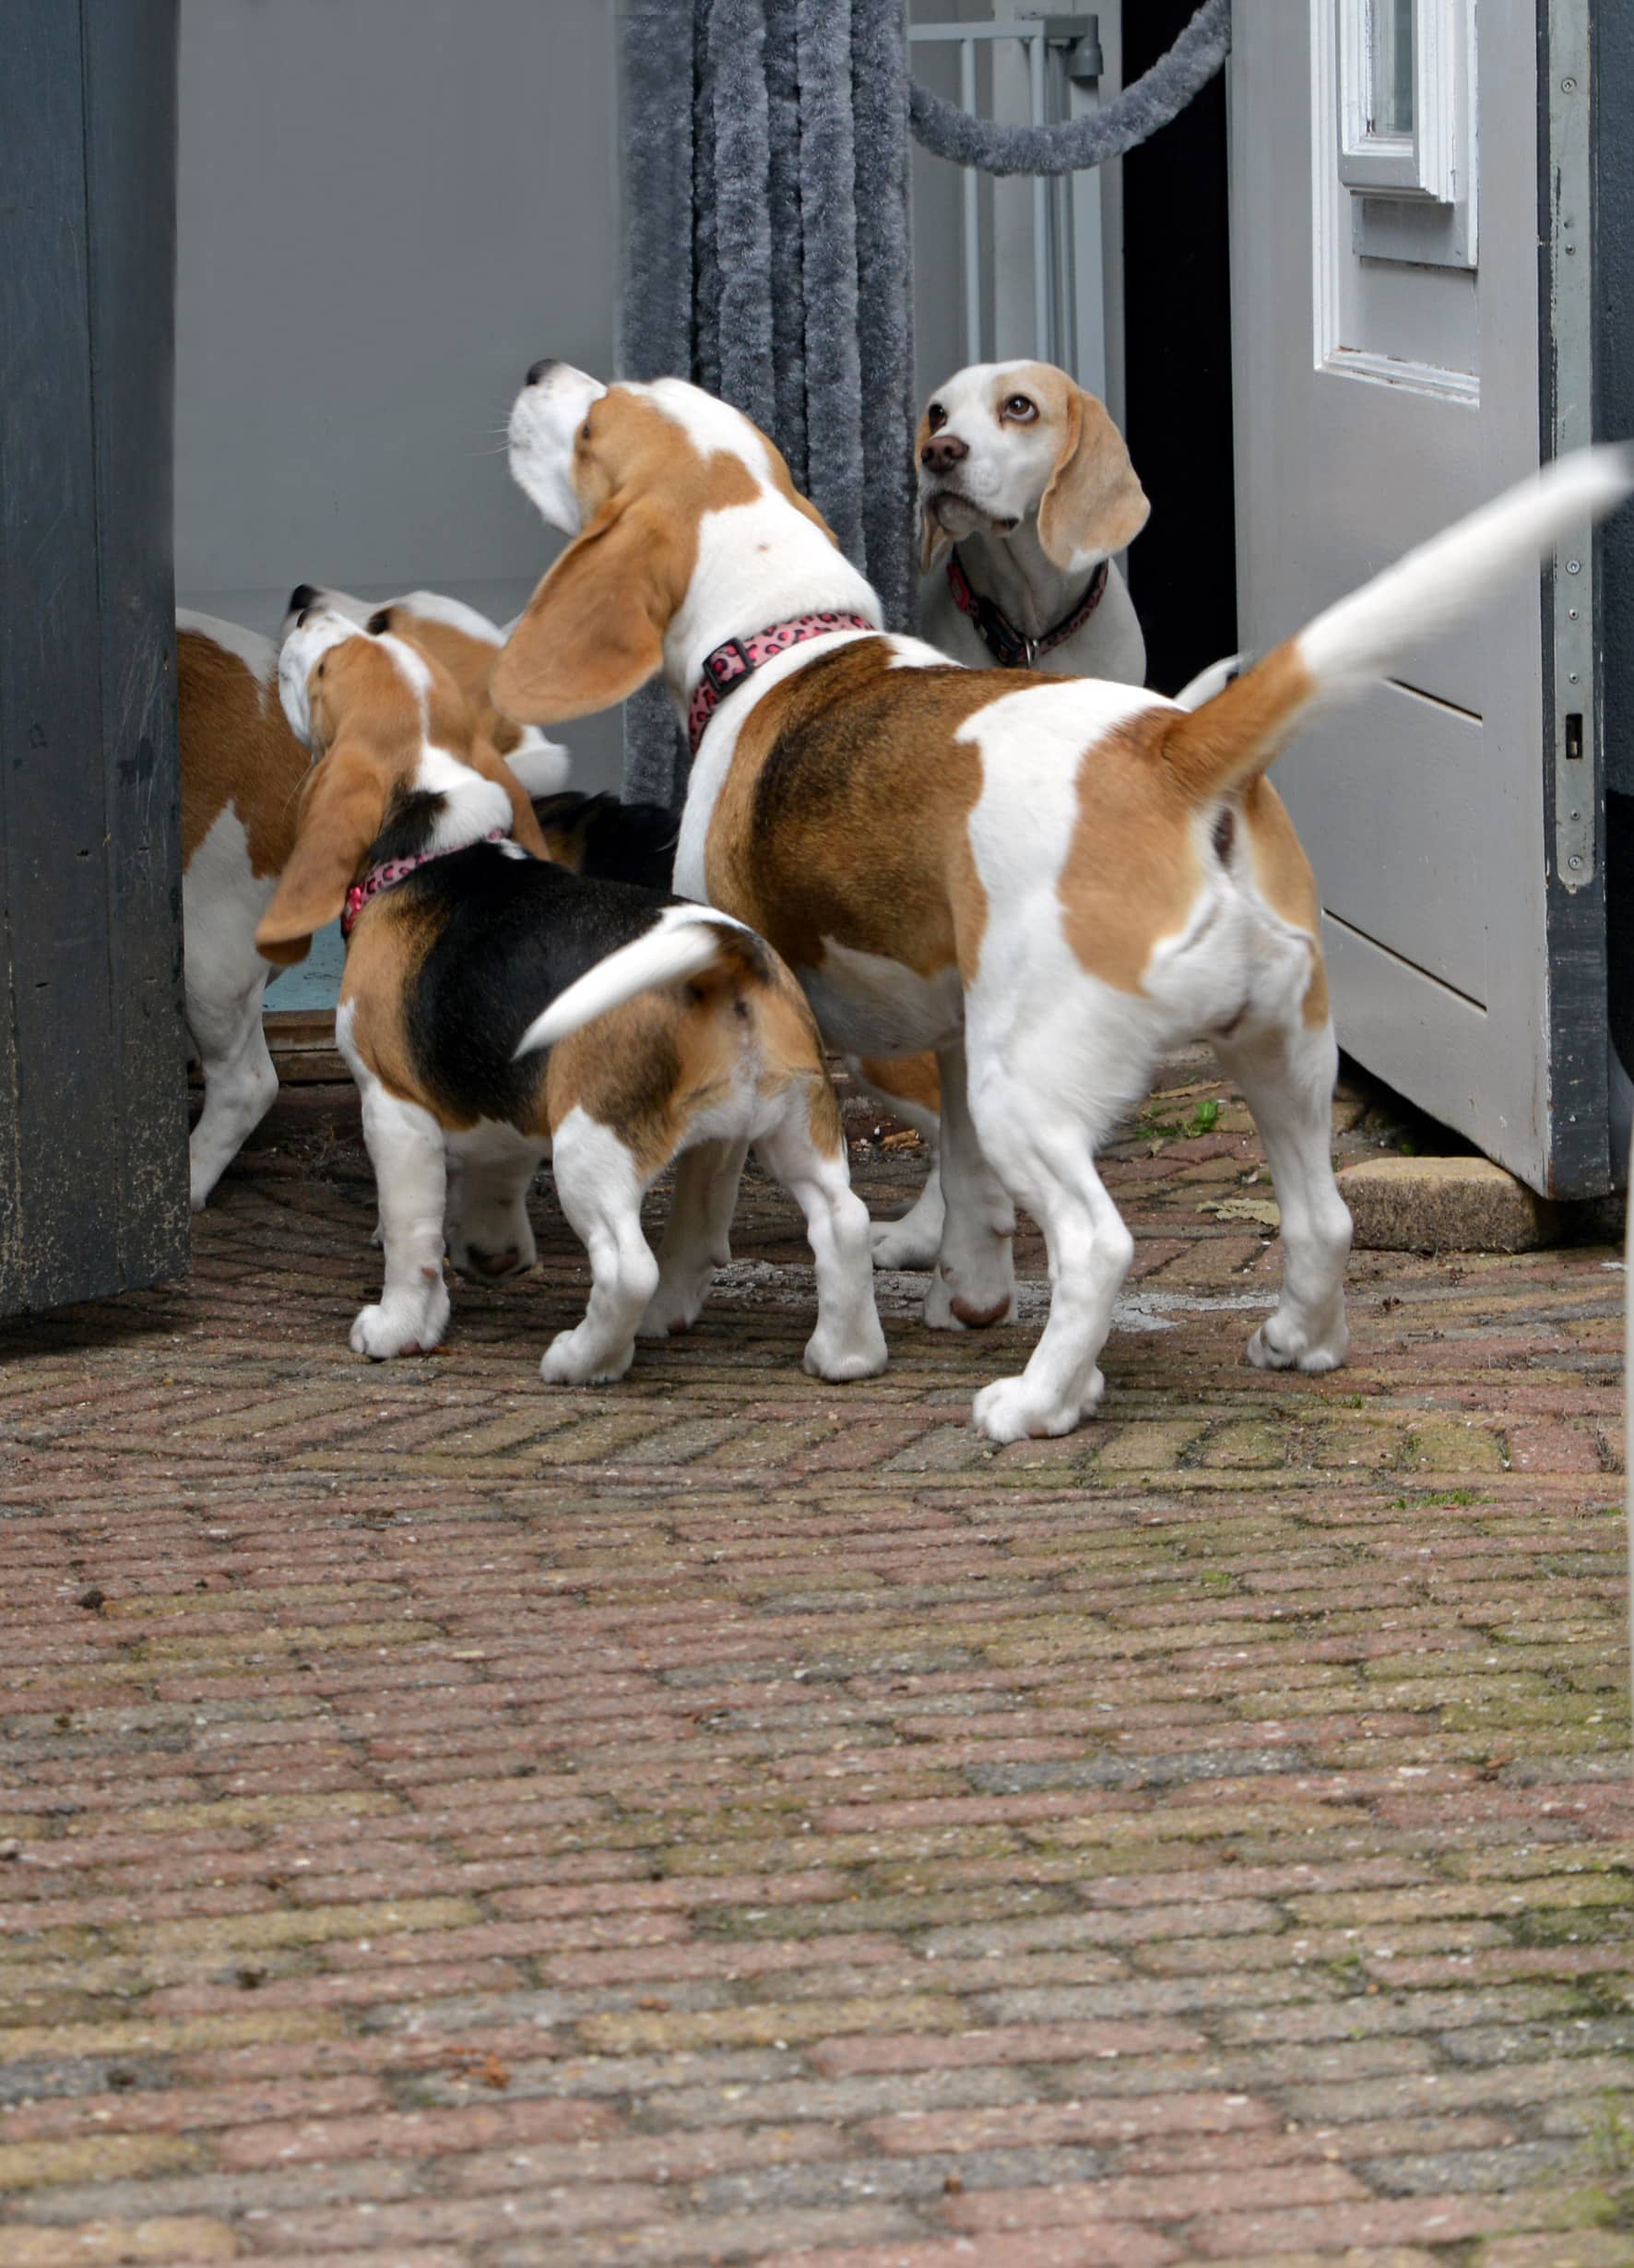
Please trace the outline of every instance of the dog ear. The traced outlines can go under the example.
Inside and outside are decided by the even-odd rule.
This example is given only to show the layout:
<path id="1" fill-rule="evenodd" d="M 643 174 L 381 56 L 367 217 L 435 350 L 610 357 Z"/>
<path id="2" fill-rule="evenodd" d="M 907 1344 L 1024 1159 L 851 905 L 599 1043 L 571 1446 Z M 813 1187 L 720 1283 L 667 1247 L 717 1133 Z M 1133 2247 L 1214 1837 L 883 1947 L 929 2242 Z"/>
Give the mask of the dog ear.
<path id="1" fill-rule="evenodd" d="M 951 546 L 953 540 L 927 510 L 921 499 L 918 510 L 918 528 L 920 574 L 928 573 L 941 553 Z M 928 410 L 920 414 L 913 445 L 915 472 L 921 466 L 923 450 L 931 434 Z"/>
<path id="2" fill-rule="evenodd" d="M 951 545 L 953 540 L 921 503 L 918 512 L 919 552 L 919 570 L 921 574 L 928 573 L 939 558 Z"/>
<path id="3" fill-rule="evenodd" d="M 610 499 L 546 575 L 491 667 L 490 695 L 499 710 L 521 722 L 546 725 L 605 709 L 624 700 L 653 675 L 662 664 L 662 635 L 674 608 L 666 576 L 673 540 L 664 514 L 654 505 Z"/>
<path id="4" fill-rule="evenodd" d="M 1151 510 L 1119 432 L 1100 400 L 1073 386 L 1068 400 L 1067 438 L 1038 507 L 1038 531 L 1041 547 L 1053 564 L 1066 573 L 1080 569 L 1123 549 L 1143 527 Z"/>
<path id="5" fill-rule="evenodd" d="M 314 933 L 340 913 L 349 886 L 384 819 L 390 783 L 380 763 L 363 749 L 342 742 L 331 749 L 309 778 L 303 794 L 294 848 L 255 933 L 255 948 L 265 958 L 283 967 L 305 958 Z"/>

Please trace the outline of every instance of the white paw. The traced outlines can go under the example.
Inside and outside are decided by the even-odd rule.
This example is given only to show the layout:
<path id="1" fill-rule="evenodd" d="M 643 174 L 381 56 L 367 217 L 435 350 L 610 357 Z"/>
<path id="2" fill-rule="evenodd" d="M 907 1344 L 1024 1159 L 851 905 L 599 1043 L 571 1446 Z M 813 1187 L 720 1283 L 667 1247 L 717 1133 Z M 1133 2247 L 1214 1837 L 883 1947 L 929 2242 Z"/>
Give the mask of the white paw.
<path id="1" fill-rule="evenodd" d="M 423 1300 L 387 1300 L 361 1309 L 351 1328 L 349 1341 L 353 1352 L 374 1360 L 385 1360 L 404 1354 L 430 1352 L 441 1341 L 451 1307 L 445 1287 L 439 1281 L 433 1293 Z"/>
<path id="2" fill-rule="evenodd" d="M 552 1384 L 598 1385 L 614 1383 L 629 1370 L 634 1355 L 633 1340 L 624 1349 L 609 1352 L 586 1345 L 578 1329 L 559 1333 L 540 1361 L 540 1377 L 544 1383 Z"/>
<path id="3" fill-rule="evenodd" d="M 1343 1366 L 1349 1349 L 1349 1331 L 1342 1317 L 1322 1333 L 1314 1333 L 1279 1309 L 1253 1333 L 1247 1348 L 1248 1361 L 1256 1368 L 1269 1369 L 1297 1368 L 1304 1373 L 1317 1374 Z"/>
<path id="4" fill-rule="evenodd" d="M 190 1191 L 190 1210 L 195 1214 L 201 1212 L 206 1207 L 212 1184 L 202 1187 L 195 1184 Z"/>
<path id="5" fill-rule="evenodd" d="M 680 1275 L 672 1281 L 661 1280 L 638 1326 L 639 1336 L 660 1337 L 683 1334 L 697 1321 L 713 1277 L 713 1265 L 706 1265 L 701 1273 Z"/>
<path id="6" fill-rule="evenodd" d="M 957 1288 L 939 1268 L 928 1290 L 921 1317 L 929 1328 L 958 1331 L 1012 1323 L 1017 1308 L 1013 1283 L 997 1281 L 986 1288 L 980 1300 Z"/>
<path id="7" fill-rule="evenodd" d="M 973 1421 L 977 1431 L 996 1443 L 1009 1443 L 1027 1438 L 1061 1436 L 1072 1431 L 1095 1412 L 1104 1390 L 1104 1380 L 1097 1367 L 1092 1373 L 1089 1388 L 1082 1400 L 1063 1401 L 1040 1390 L 1024 1375 L 999 1380 L 977 1392 L 973 1404 Z"/>
<path id="8" fill-rule="evenodd" d="M 870 1308 L 864 1320 L 847 1334 L 820 1325 L 804 1350 L 803 1362 L 807 1373 L 832 1383 L 847 1383 L 875 1375 L 885 1370 L 888 1359 L 886 1342 L 876 1314 Z"/>
<path id="9" fill-rule="evenodd" d="M 940 1246 L 940 1223 L 919 1224 L 911 1212 L 901 1219 L 870 1224 L 870 1238 L 873 1266 L 884 1270 L 929 1270 L 935 1266 Z"/>

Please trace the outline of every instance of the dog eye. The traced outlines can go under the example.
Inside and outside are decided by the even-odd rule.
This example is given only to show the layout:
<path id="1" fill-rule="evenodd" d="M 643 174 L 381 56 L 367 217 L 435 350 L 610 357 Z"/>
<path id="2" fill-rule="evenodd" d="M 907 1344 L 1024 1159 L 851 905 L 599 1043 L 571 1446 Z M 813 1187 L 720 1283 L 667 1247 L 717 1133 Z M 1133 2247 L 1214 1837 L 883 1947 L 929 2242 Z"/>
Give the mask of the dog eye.
<path id="1" fill-rule="evenodd" d="M 1020 393 L 1010 397 L 1002 405 L 1001 415 L 1015 422 L 1029 422 L 1036 418 L 1037 413 L 1036 406 L 1030 398 Z"/>
<path id="2" fill-rule="evenodd" d="M 946 411 L 940 403 L 932 402 L 927 411 L 927 421 L 929 431 L 935 433 L 946 422 Z"/>

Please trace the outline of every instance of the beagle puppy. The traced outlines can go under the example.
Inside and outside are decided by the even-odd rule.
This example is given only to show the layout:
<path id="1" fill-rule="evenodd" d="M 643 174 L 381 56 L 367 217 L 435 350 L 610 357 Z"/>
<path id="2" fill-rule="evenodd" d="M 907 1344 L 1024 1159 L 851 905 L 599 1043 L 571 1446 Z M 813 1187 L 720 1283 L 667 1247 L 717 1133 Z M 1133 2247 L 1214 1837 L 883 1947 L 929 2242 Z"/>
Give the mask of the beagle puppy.
<path id="1" fill-rule="evenodd" d="M 535 797 L 554 796 L 565 789 L 571 763 L 568 750 L 537 730 L 501 715 L 490 697 L 489 675 L 507 634 L 473 606 L 447 595 L 420 588 L 379 605 L 341 591 L 302 584 L 291 592 L 281 636 L 287 637 L 301 612 L 323 608 L 373 632 L 392 631 L 408 638 L 447 669 L 474 714 L 479 730 Z"/>
<path id="2" fill-rule="evenodd" d="M 302 610 L 279 654 L 279 685 L 290 727 L 313 755 L 291 857 L 255 934 L 259 951 L 280 964 L 301 958 L 314 931 L 341 912 L 349 940 L 336 1036 L 359 1087 L 385 1243 L 385 1290 L 351 1327 L 353 1351 L 379 1360 L 434 1348 L 448 1324 L 444 1239 L 459 1271 L 489 1282 L 523 1272 L 536 1257 L 525 1197 L 539 1159 L 550 1154 L 562 1208 L 588 1249 L 593 1286 L 583 1322 L 555 1337 L 539 1366 L 547 1383 L 588 1383 L 617 1380 L 631 1365 L 637 1333 L 673 1334 L 693 1323 L 727 1241 L 740 1170 L 750 1146 L 802 1207 L 816 1264 L 818 1325 L 804 1353 L 807 1370 L 833 1382 L 874 1374 L 887 1359 L 872 1293 L 865 1208 L 850 1188 L 845 1146 L 815 1027 L 798 985 L 762 941 L 736 920 L 623 885 L 583 879 L 546 861 L 533 811 L 515 777 L 491 749 L 448 669 L 420 645 L 317 605 Z M 675 1200 L 657 1257 L 642 1233 L 640 1204 L 654 1179 L 678 1159 Z"/>
<path id="3" fill-rule="evenodd" d="M 1101 402 L 1054 365 L 1031 360 L 966 366 L 936 389 L 920 418 L 916 441 L 922 584 L 918 612 L 920 635 L 969 668 L 1037 669 L 1141 685 L 1145 678 L 1145 648 L 1138 620 L 1115 558 L 1143 528 L 1151 509 L 1118 428 Z"/>
<path id="4" fill-rule="evenodd" d="M 681 812 L 652 802 L 625 802 L 613 793 L 569 793 L 533 796 L 533 808 L 551 861 L 589 877 L 626 882 L 666 894 L 670 892 Z"/>
<path id="5" fill-rule="evenodd" d="M 1045 1231 L 1052 1297 L 1048 1324 L 1024 1371 L 981 1388 L 973 1417 L 993 1441 L 1069 1432 L 1096 1408 L 1104 1388 L 1097 1360 L 1134 1247 L 1095 1169 L 1095 1147 L 1170 1048 L 1206 1036 L 1255 1112 L 1276 1178 L 1285 1253 L 1281 1299 L 1247 1349 L 1254 1364 L 1326 1371 L 1347 1353 L 1343 1276 L 1351 1227 L 1331 1168 L 1331 1097 L 1336 1063 L 1312 874 L 1266 769 L 1313 709 L 1377 683 L 1407 649 L 1465 616 L 1489 590 L 1628 492 L 1630 462 L 1616 449 L 1581 452 L 1423 547 L 1280 646 L 1195 712 L 1126 683 L 955 667 L 929 644 L 882 633 L 879 602 L 764 435 L 736 410 L 676 379 L 610 386 L 559 362 L 532 370 L 509 422 L 512 472 L 545 518 L 574 538 L 539 586 L 492 671 L 493 695 L 506 713 L 543 725 L 610 705 L 662 669 L 695 745 L 676 885 L 752 923 L 795 969 L 831 1042 L 859 1054 L 938 1054 L 946 1217 L 925 1319 L 945 1328 L 998 1323 L 1013 1314 L 1013 1207 L 1024 1204 Z"/>
<path id="6" fill-rule="evenodd" d="M 178 725 L 184 866 L 184 1005 L 188 1030 L 204 1075 L 204 1103 L 189 1143 L 191 1205 L 196 1212 L 276 1098 L 278 1081 L 262 1027 L 263 993 L 275 970 L 255 948 L 255 932 L 295 843 L 297 797 L 310 765 L 306 748 L 290 733 L 278 693 L 276 642 L 224 620 L 180 609 L 176 613 Z M 486 677 L 503 635 L 480 613 L 440 594 L 418 591 L 392 605 L 421 637 L 442 647 L 483 708 L 481 728 L 534 793 L 558 791 L 567 776 L 567 752 L 535 730 L 502 718 L 487 704 Z M 377 611 L 336 593 L 333 604 L 362 615 Z M 292 595 L 291 614 L 316 595 L 304 584 Z"/>

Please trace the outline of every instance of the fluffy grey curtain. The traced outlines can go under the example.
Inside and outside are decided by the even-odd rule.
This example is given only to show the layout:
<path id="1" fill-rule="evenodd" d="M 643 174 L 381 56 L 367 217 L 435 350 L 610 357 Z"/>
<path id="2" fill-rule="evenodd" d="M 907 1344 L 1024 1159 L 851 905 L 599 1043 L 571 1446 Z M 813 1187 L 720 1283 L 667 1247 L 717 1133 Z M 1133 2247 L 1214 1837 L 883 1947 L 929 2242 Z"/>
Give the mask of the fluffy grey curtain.
<path id="1" fill-rule="evenodd" d="M 908 89 L 905 0 L 624 0 L 622 20 L 625 243 L 619 371 L 625 376 L 686 375 L 725 396 L 770 433 L 850 556 L 881 590 L 889 621 L 906 628 L 911 616 L 911 441 L 913 423 L 908 184 Z M 679 801 L 687 762 L 669 697 L 660 686 L 635 697 L 626 711 L 625 795 Z"/>

